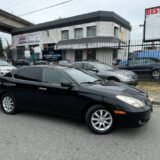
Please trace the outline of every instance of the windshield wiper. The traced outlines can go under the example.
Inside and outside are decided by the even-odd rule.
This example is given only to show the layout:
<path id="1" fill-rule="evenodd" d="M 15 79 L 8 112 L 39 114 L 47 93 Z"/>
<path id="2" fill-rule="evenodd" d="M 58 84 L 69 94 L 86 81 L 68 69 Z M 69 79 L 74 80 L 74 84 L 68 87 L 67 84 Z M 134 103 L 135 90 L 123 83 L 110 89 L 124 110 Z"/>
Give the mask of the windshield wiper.
<path id="1" fill-rule="evenodd" d="M 100 79 L 98 79 L 94 81 L 94 83 L 98 82 L 102 82 L 104 80 Z"/>
<path id="2" fill-rule="evenodd" d="M 96 79 L 98 80 L 92 81 L 83 82 L 80 84 L 96 84 L 98 82 L 102 82 L 102 80 L 100 79 Z"/>
<path id="3" fill-rule="evenodd" d="M 93 82 L 89 81 L 87 82 L 83 82 L 79 84 L 96 84 L 96 82 Z"/>

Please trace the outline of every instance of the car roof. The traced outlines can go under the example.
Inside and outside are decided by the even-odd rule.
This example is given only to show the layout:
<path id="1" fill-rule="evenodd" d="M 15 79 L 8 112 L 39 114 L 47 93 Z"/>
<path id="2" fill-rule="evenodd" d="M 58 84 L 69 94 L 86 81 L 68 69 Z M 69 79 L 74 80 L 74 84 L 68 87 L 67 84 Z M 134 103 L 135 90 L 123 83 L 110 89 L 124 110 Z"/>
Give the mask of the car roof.
<path id="1" fill-rule="evenodd" d="M 55 65 L 34 65 L 30 66 L 25 66 L 17 69 L 20 70 L 26 68 L 48 68 L 61 69 L 70 68 L 72 67 L 67 67 Z"/>
<path id="2" fill-rule="evenodd" d="M 139 59 L 150 59 L 160 62 L 160 59 L 156 58 L 148 57 L 140 57 L 142 58 L 137 58 L 134 60 Z"/>

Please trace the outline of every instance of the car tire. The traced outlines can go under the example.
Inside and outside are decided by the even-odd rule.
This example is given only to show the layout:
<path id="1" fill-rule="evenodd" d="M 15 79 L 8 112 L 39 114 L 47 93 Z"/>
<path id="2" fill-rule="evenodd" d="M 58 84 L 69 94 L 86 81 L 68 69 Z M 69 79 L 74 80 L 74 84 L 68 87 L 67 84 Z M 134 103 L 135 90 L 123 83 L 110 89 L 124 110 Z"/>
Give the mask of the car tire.
<path id="1" fill-rule="evenodd" d="M 88 110 L 86 114 L 86 124 L 91 131 L 97 134 L 106 134 L 111 132 L 114 126 L 114 120 L 113 115 L 109 110 L 104 107 L 100 105 L 95 105 L 88 109 Z"/>
<path id="2" fill-rule="evenodd" d="M 6 94 L 2 96 L 1 101 L 1 105 L 2 109 L 4 112 L 4 113 L 8 114 L 12 114 L 16 113 L 16 105 L 14 97 L 10 94 Z"/>
<path id="3" fill-rule="evenodd" d="M 155 79 L 159 79 L 160 77 L 160 69 L 157 69 L 152 72 L 152 77 Z"/>

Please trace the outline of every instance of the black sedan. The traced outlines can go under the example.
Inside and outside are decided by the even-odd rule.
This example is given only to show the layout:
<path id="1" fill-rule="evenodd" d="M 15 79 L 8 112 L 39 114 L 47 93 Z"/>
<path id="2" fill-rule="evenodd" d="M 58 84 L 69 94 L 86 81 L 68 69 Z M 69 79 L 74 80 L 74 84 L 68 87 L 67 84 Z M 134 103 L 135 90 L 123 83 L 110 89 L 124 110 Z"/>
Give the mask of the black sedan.
<path id="1" fill-rule="evenodd" d="M 11 114 L 15 113 L 18 109 L 22 109 L 37 110 L 51 112 L 62 115 L 73 117 L 80 119 L 85 120 L 87 125 L 94 133 L 103 134 L 110 132 L 116 124 L 131 126 L 141 126 L 145 124 L 150 118 L 152 110 L 152 106 L 150 101 L 147 95 L 143 92 L 139 90 L 120 83 L 104 81 L 94 76 L 89 75 L 79 70 L 72 68 L 54 66 L 49 66 L 33 66 L 20 68 L 0 78 L 0 86 L 1 106 L 3 110 L 6 114 Z"/>

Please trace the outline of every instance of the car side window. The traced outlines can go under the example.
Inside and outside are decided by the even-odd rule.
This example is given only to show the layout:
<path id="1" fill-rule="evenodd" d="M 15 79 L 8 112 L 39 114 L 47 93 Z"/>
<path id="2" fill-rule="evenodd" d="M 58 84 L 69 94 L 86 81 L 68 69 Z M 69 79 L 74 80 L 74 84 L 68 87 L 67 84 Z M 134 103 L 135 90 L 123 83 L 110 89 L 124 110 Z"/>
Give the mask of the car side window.
<path id="1" fill-rule="evenodd" d="M 154 64 L 155 64 L 155 61 L 151 59 L 146 59 L 145 62 L 147 65 Z"/>
<path id="2" fill-rule="evenodd" d="M 130 60 L 129 63 L 129 67 L 141 66 L 144 65 L 144 60 L 142 59 L 138 59 L 134 60 Z"/>
<path id="3" fill-rule="evenodd" d="M 42 71 L 42 69 L 37 67 L 28 67 L 30 68 L 25 68 L 15 71 L 14 76 L 14 78 L 22 80 L 37 81 L 39 81 L 37 82 L 41 81 Z"/>
<path id="4" fill-rule="evenodd" d="M 92 70 L 96 68 L 92 65 L 88 63 L 85 63 L 84 65 L 84 69 L 87 70 Z"/>
<path id="5" fill-rule="evenodd" d="M 77 63 L 73 64 L 73 67 L 79 69 L 83 69 L 83 63 Z"/>
<path id="6" fill-rule="evenodd" d="M 49 68 L 44 68 L 43 71 L 42 77 L 42 81 L 47 83 L 54 84 L 60 86 L 61 86 L 61 82 L 70 82 L 70 80 L 61 72 L 57 70 Z"/>

